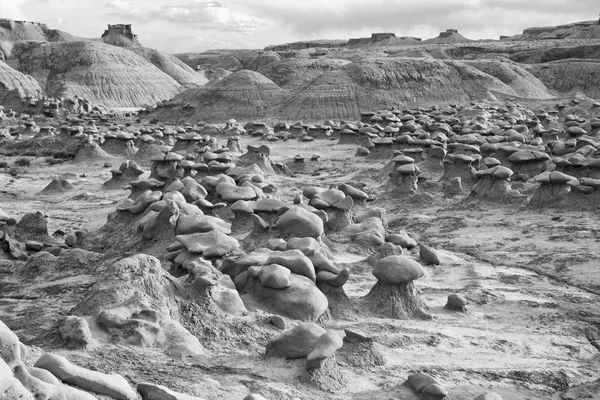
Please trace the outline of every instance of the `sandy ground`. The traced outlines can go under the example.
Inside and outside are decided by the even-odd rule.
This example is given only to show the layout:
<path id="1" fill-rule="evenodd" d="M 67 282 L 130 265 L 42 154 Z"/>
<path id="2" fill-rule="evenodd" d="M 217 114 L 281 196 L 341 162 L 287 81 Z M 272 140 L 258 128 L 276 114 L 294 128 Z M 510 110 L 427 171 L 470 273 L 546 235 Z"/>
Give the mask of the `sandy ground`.
<path id="1" fill-rule="evenodd" d="M 411 399 L 399 386 L 412 371 L 424 371 L 440 379 L 452 399 L 470 399 L 491 390 L 508 399 L 600 399 L 600 361 L 595 341 L 600 339 L 600 227 L 597 214 L 584 211 L 534 210 L 485 204 L 468 205 L 462 197 L 421 202 L 392 197 L 386 177 L 379 172 L 387 161 L 354 157 L 355 145 L 337 146 L 333 140 L 309 142 L 273 142 L 273 161 L 290 162 L 295 154 L 320 154 L 322 162 L 293 177 L 277 175 L 270 178 L 278 185 L 281 199 L 292 200 L 292 193 L 307 185 L 325 186 L 350 181 L 366 182 L 366 189 L 376 200 L 371 205 L 386 208 L 390 231 L 406 230 L 411 236 L 432 246 L 441 254 L 441 266 L 426 266 L 426 275 L 417 282 L 434 318 L 430 321 L 353 318 L 326 321 L 323 326 L 341 333 L 347 327 L 376 336 L 375 347 L 386 360 L 385 366 L 358 368 L 340 354 L 337 361 L 346 378 L 346 387 L 331 394 L 300 384 L 304 361 L 265 359 L 260 354 L 267 340 L 277 335 L 277 330 L 263 327 L 267 334 L 244 348 L 209 346 L 214 361 L 211 367 L 182 363 L 153 350 L 109 345 L 84 351 L 69 351 L 56 344 L 28 338 L 22 320 L 30 308 L 44 306 L 43 296 L 19 299 L 0 293 L 0 316 L 26 343 L 61 353 L 79 365 L 123 374 L 131 382 L 152 381 L 209 399 L 240 399 L 251 390 L 272 399 Z M 49 232 L 100 228 L 106 221 L 106 216 L 129 192 L 125 190 L 104 190 L 101 184 L 111 177 L 102 159 L 84 164 L 69 162 L 50 167 L 42 158 L 36 159 L 15 178 L 0 170 L 0 208 L 17 218 L 29 211 L 40 210 L 48 215 Z M 344 289 L 350 297 L 364 296 L 376 281 L 363 259 L 349 246 L 337 246 L 336 253 L 338 264 L 347 264 L 354 271 Z M 68 173 L 75 188 L 67 193 L 43 195 L 39 192 L 56 176 Z M 447 311 L 444 306 L 449 293 L 459 293 L 470 299 L 467 313 Z M 1 263 L 0 280 L 18 286 L 12 275 L 19 263 Z M 84 276 L 58 285 L 85 291 L 88 277 Z M 248 315 L 249 324 L 266 324 L 263 313 Z M 242 144 L 260 143 L 259 139 L 245 137 Z M 39 288 L 18 289 L 35 293 Z M 11 166 L 15 158 L 3 157 Z M 115 169 L 122 160 L 112 160 Z"/>

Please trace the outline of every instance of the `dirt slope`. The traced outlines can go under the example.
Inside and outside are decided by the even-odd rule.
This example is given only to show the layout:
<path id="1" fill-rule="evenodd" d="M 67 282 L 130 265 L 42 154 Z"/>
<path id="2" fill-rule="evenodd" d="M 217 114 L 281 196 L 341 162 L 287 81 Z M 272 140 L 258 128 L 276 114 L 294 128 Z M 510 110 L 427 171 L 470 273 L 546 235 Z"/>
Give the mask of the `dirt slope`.
<path id="1" fill-rule="evenodd" d="M 291 58 L 271 63 L 258 69 L 258 72 L 270 79 L 281 87 L 288 89 L 294 89 L 317 78 L 324 73 L 337 69 L 351 62 L 346 60 L 320 58 L 316 59 L 298 58 L 299 59 Z"/>
<path id="2" fill-rule="evenodd" d="M 180 84 L 172 78 L 138 55 L 128 50 L 98 42 L 70 42 L 66 43 L 47 43 L 39 44 L 30 50 L 19 55 L 20 70 L 36 78 L 48 94 L 57 97 L 71 97 L 78 95 L 88 99 L 93 103 L 99 103 L 111 107 L 126 107 L 151 105 L 174 96 L 179 90 Z"/>
<path id="3" fill-rule="evenodd" d="M 245 70 L 241 70 L 225 77 L 221 80 L 211 85 L 189 89 L 177 95 L 164 106 L 157 109 L 151 116 L 159 118 L 161 121 L 180 122 L 184 121 L 195 122 L 201 121 L 214 122 L 224 121 L 231 118 L 239 120 L 251 120 L 264 117 L 269 109 L 282 100 L 288 92 L 278 86 L 272 81 L 256 72 Z"/>
<path id="4" fill-rule="evenodd" d="M 158 50 L 142 47 L 131 50 L 142 57 L 182 85 L 186 86 L 200 86 L 209 82 L 204 75 L 197 72 L 175 56 L 169 54 Z"/>
<path id="5" fill-rule="evenodd" d="M 368 60 L 352 63 L 334 71 L 325 73 L 313 81 L 297 89 L 272 111 L 272 115 L 278 118 L 285 117 L 290 120 L 319 120 L 331 118 L 346 119 L 355 118 L 361 111 L 377 109 L 402 104 L 408 106 L 423 104 L 462 102 L 485 97 L 490 90 L 517 96 L 550 98 L 550 95 L 539 81 L 519 67 L 492 61 L 471 63 L 452 61 L 400 58 Z"/>

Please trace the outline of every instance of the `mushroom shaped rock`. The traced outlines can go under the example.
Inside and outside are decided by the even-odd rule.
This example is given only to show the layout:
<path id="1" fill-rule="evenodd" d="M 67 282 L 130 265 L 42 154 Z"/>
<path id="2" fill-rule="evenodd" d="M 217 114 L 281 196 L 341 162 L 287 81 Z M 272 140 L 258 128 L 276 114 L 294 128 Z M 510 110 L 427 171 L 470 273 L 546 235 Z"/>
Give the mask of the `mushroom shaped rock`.
<path id="1" fill-rule="evenodd" d="M 290 286 L 282 290 L 268 288 L 262 285 L 258 279 L 250 277 L 246 286 L 243 292 L 242 298 L 247 306 L 251 303 L 257 308 L 263 308 L 267 311 L 285 316 L 291 318 L 306 321 L 313 321 L 317 319 L 327 310 L 328 304 L 327 297 L 320 291 L 312 280 L 303 276 L 292 273 L 289 278 Z"/>
<path id="2" fill-rule="evenodd" d="M 498 165 L 488 169 L 477 171 L 476 175 L 478 181 L 469 194 L 469 199 L 485 201 L 508 204 L 512 204 L 526 201 L 526 196 L 522 195 L 519 191 L 512 189 L 510 181 L 513 171 L 509 168 Z"/>
<path id="3" fill-rule="evenodd" d="M 506 160 L 511 163 L 511 167 L 515 174 L 519 175 L 522 180 L 526 180 L 545 171 L 548 167 L 550 157 L 547 153 L 535 150 L 518 150 L 507 157 Z"/>
<path id="4" fill-rule="evenodd" d="M 38 368 L 42 368 L 49 371 L 63 382 L 91 391 L 95 393 L 108 395 L 118 400 L 137 400 L 137 395 L 122 376 L 118 374 L 113 374 L 109 375 L 79 367 L 71 363 L 64 357 L 57 355 L 48 353 L 44 353 L 36 362 L 34 366 Z"/>
<path id="5" fill-rule="evenodd" d="M 418 189 L 417 185 L 418 181 L 418 177 L 421 171 L 417 165 L 412 163 L 410 164 L 404 164 L 394 168 L 390 174 L 392 182 L 395 186 L 394 188 L 394 192 L 400 194 L 412 194 L 416 193 Z"/>
<path id="6" fill-rule="evenodd" d="M 279 217 L 276 222 L 279 231 L 284 238 L 301 237 L 306 237 L 319 238 L 324 232 L 324 222 L 319 216 L 299 206 L 294 206 Z"/>
<path id="7" fill-rule="evenodd" d="M 389 256 L 378 261 L 372 273 L 379 280 L 371 289 L 369 293 L 362 299 L 364 306 L 373 314 L 389 318 L 404 319 L 415 317 L 431 319 L 431 316 L 424 311 L 427 307 L 421 297 L 414 284 L 414 280 L 418 279 L 423 276 L 424 271 L 420 264 L 404 256 Z"/>
<path id="8" fill-rule="evenodd" d="M 320 336 L 312 351 L 307 355 L 306 368 L 308 370 L 321 367 L 324 361 L 329 358 L 334 357 L 336 351 L 343 346 L 343 340 L 338 334 L 332 331 L 329 331 Z"/>
<path id="9" fill-rule="evenodd" d="M 142 400 L 203 400 L 201 398 L 181 393 L 176 392 L 164 386 L 152 383 L 139 383 L 136 388 L 137 392 L 141 395 Z"/>
<path id="10" fill-rule="evenodd" d="M 266 346 L 265 355 L 268 357 L 281 357 L 293 359 L 300 358 L 306 358 L 315 348 L 322 336 L 327 333 L 322 327 L 313 323 L 302 323 L 283 333 L 277 337 L 269 341 Z"/>
<path id="11" fill-rule="evenodd" d="M 534 208 L 551 207 L 556 207 L 564 205 L 568 198 L 568 196 L 571 191 L 571 186 L 579 186 L 579 180 L 572 176 L 556 171 L 551 172 L 545 172 L 535 177 L 535 180 L 541 184 L 536 190 L 529 203 L 529 206 Z"/>
<path id="12" fill-rule="evenodd" d="M 469 186 L 476 183 L 475 171 L 474 164 L 477 158 L 462 154 L 448 154 L 443 158 L 444 172 L 439 181 L 449 181 L 453 178 L 460 177 L 463 185 Z"/>
<path id="13" fill-rule="evenodd" d="M 186 235 L 178 235 L 174 238 L 184 245 L 187 250 L 192 253 L 201 254 L 206 258 L 221 257 L 232 252 L 239 247 L 239 242 L 235 239 L 218 230 L 213 230 L 208 232 L 204 232 Z"/>
<path id="14" fill-rule="evenodd" d="M 304 276 L 316 282 L 316 273 L 312 261 L 299 250 L 287 250 L 282 252 L 275 252 L 270 255 L 266 261 L 266 264 L 278 264 L 287 268 L 293 273 Z"/>
<path id="15" fill-rule="evenodd" d="M 380 259 L 373 270 L 373 275 L 381 282 L 391 284 L 405 284 L 421 278 L 424 274 L 424 269 L 419 263 L 407 257 L 399 255 L 401 256 L 391 256 Z"/>

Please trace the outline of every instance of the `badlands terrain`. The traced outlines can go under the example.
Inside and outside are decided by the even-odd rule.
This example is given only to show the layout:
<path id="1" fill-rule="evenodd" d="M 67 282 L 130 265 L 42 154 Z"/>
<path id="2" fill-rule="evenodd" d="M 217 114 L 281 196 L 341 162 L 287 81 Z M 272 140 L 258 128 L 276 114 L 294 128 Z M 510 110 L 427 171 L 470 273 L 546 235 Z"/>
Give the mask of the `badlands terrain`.
<path id="1" fill-rule="evenodd" d="M 381 34 L 368 38 L 273 45 L 263 50 L 224 50 L 174 55 L 143 47 L 128 25 L 111 25 L 100 38 L 81 38 L 34 23 L 0 19 L 0 385 L 0 399 L 206 399 L 389 399 L 410 400 L 457 399 L 600 399 L 600 102 L 600 27 L 596 21 L 525 30 L 522 34 L 493 41 L 471 41 L 452 29 L 426 40 Z"/>

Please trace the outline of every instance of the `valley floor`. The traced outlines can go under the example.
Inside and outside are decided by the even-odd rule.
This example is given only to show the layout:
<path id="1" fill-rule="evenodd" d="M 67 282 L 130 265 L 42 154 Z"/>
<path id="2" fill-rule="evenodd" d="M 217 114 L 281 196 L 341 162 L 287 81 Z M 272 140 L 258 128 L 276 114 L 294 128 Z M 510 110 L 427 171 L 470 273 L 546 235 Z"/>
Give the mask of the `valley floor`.
<path id="1" fill-rule="evenodd" d="M 261 355 L 267 340 L 279 334 L 263 312 L 250 312 L 237 332 L 218 332 L 214 343 L 203 343 L 213 356 L 210 367 L 170 359 L 154 350 L 130 347 L 103 345 L 84 351 L 68 351 L 39 326 L 54 322 L 42 321 L 44 308 L 61 310 L 65 316 L 71 306 L 67 295 L 63 304 L 46 304 L 44 290 L 87 290 L 86 276 L 25 288 L 12 273 L 23 264 L 0 259 L 0 317 L 26 344 L 66 356 L 75 364 L 108 372 L 117 372 L 133 382 L 151 381 L 208 399 L 241 399 L 251 390 L 271 399 L 411 399 L 400 386 L 410 372 L 424 371 L 440 379 L 452 399 L 471 399 L 492 390 L 506 399 L 600 399 L 600 227 L 597 214 L 588 211 L 534 210 L 519 206 L 503 206 L 466 202 L 466 195 L 449 198 L 439 196 L 395 197 L 383 169 L 388 160 L 354 157 L 356 146 L 321 140 L 312 142 L 273 142 L 272 161 L 290 162 L 296 154 L 319 154 L 322 160 L 291 176 L 279 175 L 272 177 L 282 199 L 291 200 L 293 192 L 309 185 L 328 187 L 341 182 L 361 181 L 375 200 L 370 205 L 386 208 L 390 231 L 406 230 L 414 239 L 431 245 L 441 256 L 441 266 L 426 266 L 426 275 L 416 282 L 434 317 L 433 321 L 356 318 L 350 310 L 346 318 L 325 320 L 324 327 L 342 333 L 345 327 L 376 336 L 375 347 L 385 358 L 385 366 L 364 366 L 342 352 L 337 359 L 345 378 L 344 388 L 330 393 L 312 389 L 300 382 L 305 360 L 266 359 Z M 15 177 L 0 171 L 0 207 L 15 219 L 30 211 L 41 210 L 48 215 L 49 231 L 96 230 L 106 222 L 106 216 L 129 192 L 125 190 L 104 190 L 101 185 L 111 177 L 102 159 L 79 164 L 68 162 L 50 167 L 39 158 Z M 349 244 L 333 244 L 338 264 L 347 264 L 353 273 L 344 287 L 351 300 L 365 295 L 376 281 L 362 253 Z M 54 176 L 67 173 L 75 188 L 70 192 L 45 195 L 38 194 Z M 470 301 L 466 313 L 454 312 L 443 308 L 449 293 L 460 293 Z M 226 345 L 230 335 L 238 342 L 248 341 L 244 346 Z M 261 143 L 259 139 L 243 137 L 241 145 Z M 123 160 L 113 160 L 113 169 Z M 11 165 L 15 159 L 5 158 Z"/>

